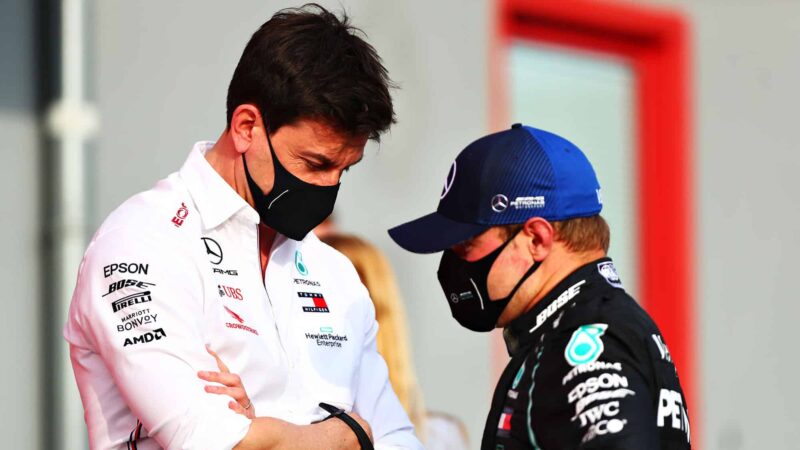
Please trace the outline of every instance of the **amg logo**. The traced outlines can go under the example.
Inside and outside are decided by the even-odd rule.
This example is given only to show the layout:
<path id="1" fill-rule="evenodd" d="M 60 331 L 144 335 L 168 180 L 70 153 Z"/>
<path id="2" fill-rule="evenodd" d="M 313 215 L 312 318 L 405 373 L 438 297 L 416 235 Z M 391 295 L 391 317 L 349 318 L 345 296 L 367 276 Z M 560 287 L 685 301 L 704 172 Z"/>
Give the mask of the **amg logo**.
<path id="1" fill-rule="evenodd" d="M 144 303 L 152 301 L 151 295 L 151 291 L 145 291 L 137 293 L 121 298 L 117 300 L 112 303 L 112 308 L 113 312 L 117 312 L 129 306 L 137 304 Z"/>
<path id="2" fill-rule="evenodd" d="M 125 339 L 123 347 L 136 344 L 152 342 L 154 340 L 159 340 L 167 336 L 162 327 L 151 332 L 148 332 L 136 337 L 132 338 L 127 338 Z"/>
<path id="3" fill-rule="evenodd" d="M 238 274 L 237 270 L 227 270 L 215 268 L 213 268 L 213 273 L 234 276 L 238 276 Z"/>

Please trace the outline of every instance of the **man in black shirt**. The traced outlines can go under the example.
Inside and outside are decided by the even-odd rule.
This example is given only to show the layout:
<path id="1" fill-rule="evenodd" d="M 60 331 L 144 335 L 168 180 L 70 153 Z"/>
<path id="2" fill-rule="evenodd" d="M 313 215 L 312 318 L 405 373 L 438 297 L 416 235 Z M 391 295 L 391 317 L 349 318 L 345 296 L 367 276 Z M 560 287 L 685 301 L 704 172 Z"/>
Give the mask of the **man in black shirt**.
<path id="1" fill-rule="evenodd" d="M 496 388 L 482 440 L 483 450 L 544 449 L 691 449 L 686 402 L 668 348 L 652 319 L 625 291 L 611 259 L 606 256 L 611 234 L 600 213 L 603 204 L 599 184 L 589 161 L 575 145 L 552 133 L 516 124 L 511 129 L 478 139 L 458 155 L 449 172 L 437 211 L 388 231 L 393 239 L 405 249 L 419 254 L 443 251 L 438 276 L 454 318 L 465 327 L 478 332 L 502 327 L 511 359 Z"/>

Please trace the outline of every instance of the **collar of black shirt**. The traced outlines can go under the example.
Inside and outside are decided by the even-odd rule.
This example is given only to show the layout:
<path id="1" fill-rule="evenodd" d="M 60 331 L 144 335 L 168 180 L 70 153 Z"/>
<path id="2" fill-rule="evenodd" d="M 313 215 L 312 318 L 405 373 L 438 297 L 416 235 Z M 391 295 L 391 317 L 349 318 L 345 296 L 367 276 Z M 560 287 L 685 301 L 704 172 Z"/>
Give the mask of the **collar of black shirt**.
<path id="1" fill-rule="evenodd" d="M 608 257 L 604 257 L 581 266 L 561 281 L 537 303 L 532 309 L 513 321 L 504 329 L 503 334 L 509 355 L 513 357 L 520 352 L 530 348 L 540 337 L 543 333 L 547 324 L 558 318 L 568 305 L 580 299 L 590 287 L 599 282 L 605 282 L 598 269 L 599 264 L 612 260 Z M 557 300 L 564 295 L 560 302 Z"/>

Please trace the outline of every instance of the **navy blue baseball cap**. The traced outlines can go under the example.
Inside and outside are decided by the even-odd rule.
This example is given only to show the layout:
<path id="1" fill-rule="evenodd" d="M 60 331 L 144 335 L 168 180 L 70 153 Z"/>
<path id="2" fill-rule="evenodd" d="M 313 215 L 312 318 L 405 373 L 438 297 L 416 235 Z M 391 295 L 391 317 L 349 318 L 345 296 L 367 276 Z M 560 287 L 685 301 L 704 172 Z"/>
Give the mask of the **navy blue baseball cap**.
<path id="1" fill-rule="evenodd" d="M 510 129 L 483 137 L 470 144 L 457 156 L 448 173 L 436 212 L 388 230 L 391 238 L 404 249 L 416 253 L 432 253 L 441 251 L 473 237 L 494 226 L 523 223 L 531 217 L 541 217 L 549 221 L 557 221 L 600 214 L 602 202 L 600 186 L 593 168 L 581 149 L 556 134 L 516 123 Z"/>

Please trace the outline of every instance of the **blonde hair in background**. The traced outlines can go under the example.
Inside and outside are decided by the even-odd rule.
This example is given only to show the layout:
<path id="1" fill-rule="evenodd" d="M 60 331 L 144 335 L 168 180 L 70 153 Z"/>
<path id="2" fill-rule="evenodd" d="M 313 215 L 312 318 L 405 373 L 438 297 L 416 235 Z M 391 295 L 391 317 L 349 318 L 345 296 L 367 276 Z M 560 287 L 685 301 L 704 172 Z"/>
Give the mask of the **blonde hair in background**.
<path id="1" fill-rule="evenodd" d="M 393 272 L 386 257 L 374 246 L 355 236 L 340 234 L 324 235 L 321 240 L 347 256 L 355 267 L 362 282 L 366 287 L 374 303 L 379 330 L 377 336 L 377 348 L 387 363 L 390 382 L 401 403 L 415 426 L 420 437 L 424 436 L 424 425 L 425 409 L 411 358 L 410 345 L 405 310 Z"/>

